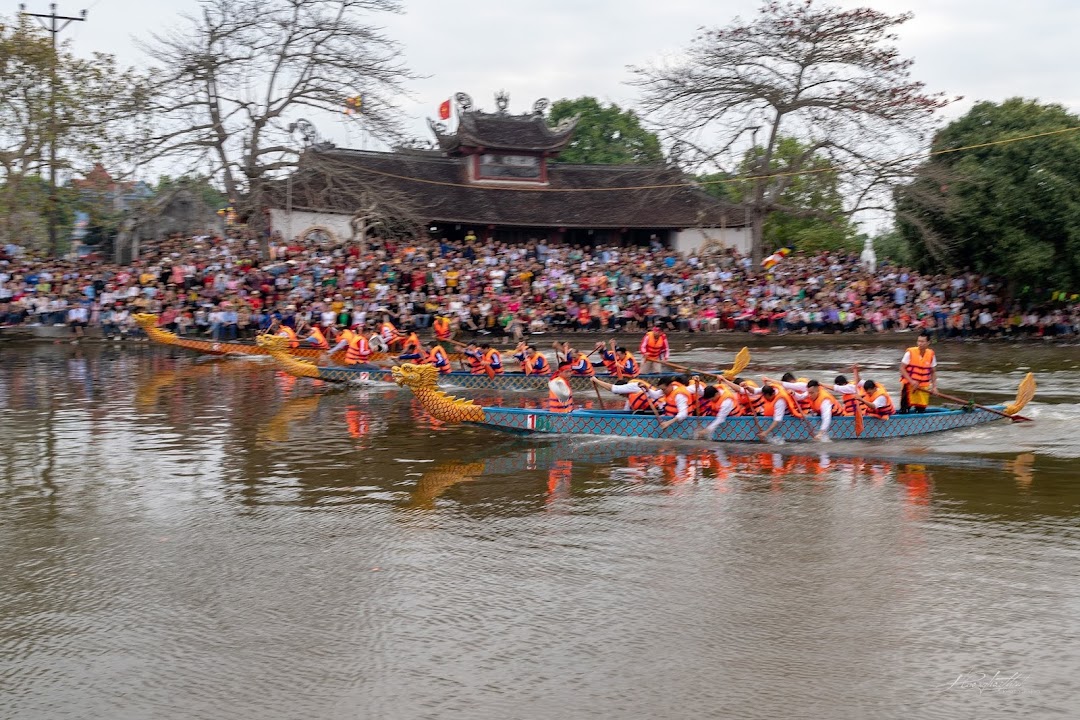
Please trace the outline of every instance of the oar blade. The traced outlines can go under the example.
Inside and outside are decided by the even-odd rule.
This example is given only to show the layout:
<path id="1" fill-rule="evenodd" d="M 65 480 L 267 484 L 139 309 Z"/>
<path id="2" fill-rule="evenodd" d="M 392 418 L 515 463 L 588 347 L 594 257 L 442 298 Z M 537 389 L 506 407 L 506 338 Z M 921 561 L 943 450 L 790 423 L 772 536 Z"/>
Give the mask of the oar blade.
<path id="1" fill-rule="evenodd" d="M 1005 414 L 1010 416 L 1017 415 L 1033 397 L 1037 388 L 1036 382 L 1033 373 L 1029 372 L 1021 382 L 1018 388 L 1016 399 L 1003 410 Z"/>
<path id="2" fill-rule="evenodd" d="M 748 367 L 751 357 L 748 347 L 744 346 L 737 354 L 731 368 L 723 372 L 723 376 L 729 380 L 734 379 Z"/>

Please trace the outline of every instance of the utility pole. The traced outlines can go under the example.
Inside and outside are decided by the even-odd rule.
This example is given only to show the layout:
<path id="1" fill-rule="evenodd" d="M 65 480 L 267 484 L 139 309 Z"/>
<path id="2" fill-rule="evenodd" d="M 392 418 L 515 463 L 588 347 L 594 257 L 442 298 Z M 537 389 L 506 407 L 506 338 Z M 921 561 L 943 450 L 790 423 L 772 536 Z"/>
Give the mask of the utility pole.
<path id="1" fill-rule="evenodd" d="M 56 101 L 58 79 L 57 70 L 58 60 L 57 35 L 73 21 L 86 21 L 87 10 L 82 10 L 79 17 L 72 17 L 57 15 L 57 3 L 50 3 L 50 14 L 28 13 L 24 3 L 19 3 L 20 15 L 37 18 L 44 29 L 50 32 L 52 44 L 52 54 L 50 66 L 49 133 L 50 137 L 49 164 L 50 170 L 48 220 L 49 250 L 50 255 L 56 256 L 59 247 L 58 232 L 59 210 L 57 192 L 57 146 Z"/>

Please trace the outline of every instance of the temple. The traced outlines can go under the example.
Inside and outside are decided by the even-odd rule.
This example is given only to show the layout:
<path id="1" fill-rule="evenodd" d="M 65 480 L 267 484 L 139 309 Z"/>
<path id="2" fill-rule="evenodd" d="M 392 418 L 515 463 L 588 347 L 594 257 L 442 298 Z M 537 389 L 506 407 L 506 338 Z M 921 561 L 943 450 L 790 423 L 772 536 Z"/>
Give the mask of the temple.
<path id="1" fill-rule="evenodd" d="M 750 244 L 743 211 L 706 193 L 678 169 L 668 165 L 580 165 L 554 162 L 560 152 L 572 142 L 577 118 L 568 118 L 552 128 L 546 121 L 547 100 L 536 101 L 530 114 L 509 114 L 506 94 L 496 96 L 497 111 L 489 113 L 474 109 L 467 94 L 456 95 L 457 124 L 453 131 L 429 119 L 435 142 L 431 148 L 401 148 L 388 152 L 345 149 L 311 142 L 293 176 L 271 192 L 270 215 L 273 228 L 289 238 L 320 233 L 334 239 L 354 239 L 387 225 L 423 227 L 429 235 L 457 240 L 474 234 L 479 240 L 516 242 L 539 238 L 548 242 L 626 246 L 656 242 L 681 251 L 693 251 L 708 243 L 748 250 Z"/>

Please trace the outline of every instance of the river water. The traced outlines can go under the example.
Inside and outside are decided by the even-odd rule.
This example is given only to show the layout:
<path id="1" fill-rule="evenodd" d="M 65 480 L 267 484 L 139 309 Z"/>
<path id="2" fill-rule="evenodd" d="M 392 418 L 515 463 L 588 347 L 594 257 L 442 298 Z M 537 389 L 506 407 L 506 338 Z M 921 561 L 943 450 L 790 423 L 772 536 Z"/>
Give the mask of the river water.
<path id="1" fill-rule="evenodd" d="M 531 441 L 481 429 L 444 426 L 426 417 L 407 391 L 383 386 L 341 391 L 282 376 L 260 361 L 208 361 L 161 349 L 57 346 L 0 347 L 0 718 L 216 719 L 489 718 L 1044 718 L 1080 716 L 1080 443 L 1080 348 L 947 345 L 939 349 L 942 388 L 990 401 L 1008 400 L 1026 370 L 1036 371 L 1041 391 L 1025 412 L 1035 423 L 999 424 L 897 442 L 746 446 L 589 438 Z M 755 372 L 801 371 L 826 380 L 855 360 L 894 389 L 897 347 L 770 347 L 754 351 Z M 698 364 L 729 360 L 736 347 L 682 355 Z"/>

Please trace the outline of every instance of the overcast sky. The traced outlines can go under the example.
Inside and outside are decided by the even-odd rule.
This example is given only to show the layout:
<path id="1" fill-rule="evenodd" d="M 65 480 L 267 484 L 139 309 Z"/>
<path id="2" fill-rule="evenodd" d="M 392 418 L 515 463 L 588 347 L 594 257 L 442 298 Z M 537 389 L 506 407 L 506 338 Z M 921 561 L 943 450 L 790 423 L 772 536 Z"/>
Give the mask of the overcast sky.
<path id="1" fill-rule="evenodd" d="M 511 112 L 526 112 L 538 97 L 558 98 L 592 95 L 633 108 L 637 92 L 625 84 L 630 76 L 626 68 L 685 48 L 700 26 L 723 26 L 739 15 L 750 17 L 760 3 L 747 0 L 405 0 L 405 13 L 377 20 L 402 44 L 409 67 L 428 78 L 412 83 L 413 97 L 404 103 L 412 132 L 428 139 L 425 117 L 435 117 L 438 104 L 459 90 L 469 93 L 481 109 L 494 110 L 493 93 L 503 88 L 511 94 Z M 946 114 L 958 116 L 976 100 L 1000 100 L 1017 95 L 1062 104 L 1080 113 L 1080 92 L 1076 78 L 1080 65 L 1080 2 L 1073 0 L 833 0 L 842 7 L 870 6 L 891 13 L 911 11 L 916 17 L 901 28 L 901 51 L 915 60 L 913 75 L 933 90 L 966 97 Z M 133 39 L 180 21 L 180 12 L 197 8 L 198 0 L 58 0 L 63 15 L 89 9 L 88 21 L 74 24 L 65 31 L 79 53 L 109 51 L 129 65 L 141 62 Z M 322 133 L 341 145 L 358 146 L 361 136 L 338 118 L 313 118 Z M 48 0 L 25 0 L 30 11 L 47 12 Z M 3 0 L 10 13 L 19 3 Z"/>

